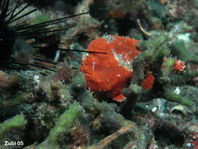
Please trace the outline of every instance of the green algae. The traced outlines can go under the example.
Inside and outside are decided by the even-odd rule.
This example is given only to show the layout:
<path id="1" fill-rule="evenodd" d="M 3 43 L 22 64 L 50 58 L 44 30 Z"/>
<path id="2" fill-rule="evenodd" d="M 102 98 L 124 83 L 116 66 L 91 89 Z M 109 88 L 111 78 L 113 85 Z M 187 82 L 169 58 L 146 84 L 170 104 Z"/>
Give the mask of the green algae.
<path id="1" fill-rule="evenodd" d="M 31 93 L 27 93 L 23 92 L 25 93 L 21 93 L 15 96 L 11 99 L 5 99 L 2 101 L 2 105 L 8 107 L 22 104 L 23 103 L 27 102 L 31 95 L 29 94 Z"/>
<path id="2" fill-rule="evenodd" d="M 62 134 L 67 133 L 70 129 L 74 123 L 77 118 L 82 114 L 83 110 L 83 108 L 78 104 L 80 103 L 75 102 L 71 105 L 70 106 L 68 110 L 67 110 L 61 115 L 60 116 L 54 127 L 55 128 L 52 128 L 46 140 L 39 145 L 38 144 L 37 149 L 58 149 L 60 148 L 58 144 L 58 140 L 61 135 Z"/>
<path id="3" fill-rule="evenodd" d="M 177 94 L 172 91 L 171 91 L 168 89 L 164 91 L 163 96 L 168 100 L 175 102 L 177 102 L 188 107 L 192 107 L 193 106 L 193 102 L 191 101 L 187 98 L 181 96 Z"/>
<path id="4" fill-rule="evenodd" d="M 17 115 L 7 120 L 0 124 L 0 138 L 3 138 L 5 134 L 9 133 L 11 130 L 25 127 L 26 123 L 27 125 L 27 120 L 26 120 L 24 115 L 22 114 L 18 115 Z"/>

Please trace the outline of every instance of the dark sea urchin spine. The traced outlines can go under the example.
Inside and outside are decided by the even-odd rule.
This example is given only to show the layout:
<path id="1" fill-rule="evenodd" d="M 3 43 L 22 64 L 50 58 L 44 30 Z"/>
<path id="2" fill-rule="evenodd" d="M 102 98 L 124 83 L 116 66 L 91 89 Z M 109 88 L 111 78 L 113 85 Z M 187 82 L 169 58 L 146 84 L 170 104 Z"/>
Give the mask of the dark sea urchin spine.
<path id="1" fill-rule="evenodd" d="M 32 4 L 29 3 L 25 5 L 22 8 L 23 0 L 18 0 L 13 8 L 10 8 L 10 5 L 11 1 L 9 0 L 1 0 L 0 3 L 0 11 L 1 9 L 0 16 L 0 62 L 3 67 L 7 66 L 10 62 L 18 63 L 23 64 L 28 64 L 35 65 L 34 62 L 34 56 L 33 52 L 34 50 L 33 48 L 43 49 L 43 47 L 29 45 L 25 40 L 27 40 L 31 38 L 33 38 L 37 39 L 45 37 L 48 33 L 56 33 L 54 32 L 65 30 L 69 28 L 67 27 L 63 28 L 59 28 L 53 27 L 51 26 L 65 21 L 70 18 L 82 15 L 88 14 L 90 12 L 85 12 L 57 19 L 44 22 L 32 25 L 23 24 L 13 25 L 12 24 L 36 11 L 37 11 L 37 7 L 27 12 L 24 11 Z M 77 50 L 72 50 L 78 52 L 99 53 L 101 52 Z M 61 50 L 66 51 L 70 51 L 70 49 L 58 49 Z M 59 41 L 57 41 L 56 46 L 58 48 Z M 37 60 L 43 60 L 38 58 L 37 58 Z M 42 61 L 46 61 L 48 60 L 44 60 Z"/>

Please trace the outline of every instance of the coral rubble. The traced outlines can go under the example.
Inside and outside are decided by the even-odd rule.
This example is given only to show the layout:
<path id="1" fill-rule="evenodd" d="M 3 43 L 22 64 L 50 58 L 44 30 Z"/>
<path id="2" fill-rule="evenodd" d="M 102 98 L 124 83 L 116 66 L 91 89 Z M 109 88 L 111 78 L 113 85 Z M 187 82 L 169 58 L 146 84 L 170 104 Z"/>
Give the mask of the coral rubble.
<path id="1" fill-rule="evenodd" d="M 154 149 L 163 148 L 170 149 L 191 148 L 198 149 L 198 144 L 198 46 L 198 0 L 121 0 L 57 0 L 45 1 L 22 0 L 1 0 L 0 5 L 0 104 L 0 149 L 111 149 Z"/>

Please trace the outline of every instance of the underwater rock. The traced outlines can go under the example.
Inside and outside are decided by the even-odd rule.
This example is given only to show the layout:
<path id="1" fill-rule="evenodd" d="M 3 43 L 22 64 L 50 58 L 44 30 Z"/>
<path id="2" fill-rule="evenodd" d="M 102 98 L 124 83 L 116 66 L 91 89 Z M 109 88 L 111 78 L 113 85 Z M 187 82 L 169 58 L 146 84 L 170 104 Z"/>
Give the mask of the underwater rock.
<path id="1" fill-rule="evenodd" d="M 15 73 L 14 73 L 11 75 L 9 75 L 4 72 L 0 70 L 0 89 L 5 89 L 10 87 L 14 85 L 15 83 L 16 85 L 19 80 L 19 78 L 17 74 Z"/>
<path id="2" fill-rule="evenodd" d="M 186 137 L 186 141 L 184 145 L 186 147 L 193 147 L 194 149 L 198 149 L 198 124 L 196 123 L 194 124 L 193 124 L 186 129 L 185 133 Z"/>

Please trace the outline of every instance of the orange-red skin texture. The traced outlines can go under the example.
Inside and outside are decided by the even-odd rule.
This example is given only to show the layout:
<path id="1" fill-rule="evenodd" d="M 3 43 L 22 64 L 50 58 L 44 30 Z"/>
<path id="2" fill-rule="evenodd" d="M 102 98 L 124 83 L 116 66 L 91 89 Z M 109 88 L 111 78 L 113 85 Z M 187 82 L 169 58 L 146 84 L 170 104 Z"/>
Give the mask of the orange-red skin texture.
<path id="1" fill-rule="evenodd" d="M 115 58 L 115 54 L 121 56 L 123 62 L 132 61 L 134 60 L 136 56 L 141 52 L 136 49 L 136 43 L 140 42 L 139 41 L 125 37 L 117 36 L 112 36 L 112 41 L 107 41 L 107 39 L 103 38 L 99 38 L 91 42 L 89 46 L 88 47 L 88 51 L 96 51 L 105 52 L 108 54 L 96 54 L 98 53 L 90 54 L 84 59 L 82 64 L 81 71 L 84 72 L 87 84 L 87 88 L 88 88 L 96 93 L 99 93 L 106 94 L 106 96 L 118 101 L 122 101 L 124 99 L 124 95 L 122 93 L 122 89 L 129 86 L 132 75 L 132 71 L 127 69 L 120 64 L 119 65 L 119 61 Z M 152 83 L 153 75 L 152 77 L 148 77 L 147 80 L 150 80 L 150 85 L 146 82 L 143 83 L 145 88 L 151 88 L 153 81 Z"/>

